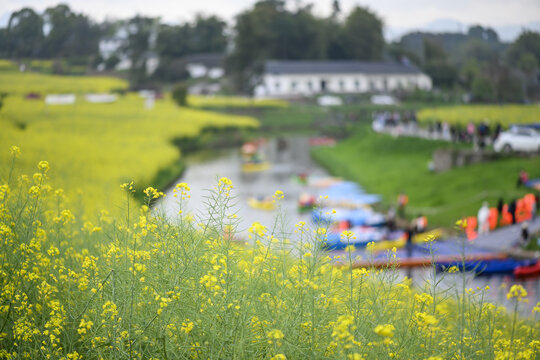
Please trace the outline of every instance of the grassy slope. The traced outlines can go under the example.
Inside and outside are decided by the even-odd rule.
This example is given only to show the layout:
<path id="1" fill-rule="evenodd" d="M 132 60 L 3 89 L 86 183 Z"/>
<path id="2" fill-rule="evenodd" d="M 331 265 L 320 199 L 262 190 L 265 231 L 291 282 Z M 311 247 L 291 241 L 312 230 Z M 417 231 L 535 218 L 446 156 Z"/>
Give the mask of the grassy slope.
<path id="1" fill-rule="evenodd" d="M 376 134 L 366 127 L 361 127 L 355 135 L 339 144 L 334 148 L 318 148 L 313 151 L 313 156 L 333 173 L 360 182 L 368 191 L 382 194 L 387 203 L 393 203 L 400 191 L 405 191 L 409 197 L 409 214 L 416 215 L 421 212 L 427 215 L 431 225 L 451 226 L 455 220 L 462 216 L 475 215 L 483 200 L 488 200 L 493 207 L 500 196 L 507 201 L 524 193 L 515 189 L 517 174 L 521 168 L 525 168 L 531 177 L 540 177 L 540 161 L 538 157 L 530 159 L 511 158 L 489 163 L 459 168 L 443 173 L 432 173 L 428 171 L 428 164 L 435 149 L 449 144 L 433 141 L 410 138 L 393 138 L 389 136 Z"/>

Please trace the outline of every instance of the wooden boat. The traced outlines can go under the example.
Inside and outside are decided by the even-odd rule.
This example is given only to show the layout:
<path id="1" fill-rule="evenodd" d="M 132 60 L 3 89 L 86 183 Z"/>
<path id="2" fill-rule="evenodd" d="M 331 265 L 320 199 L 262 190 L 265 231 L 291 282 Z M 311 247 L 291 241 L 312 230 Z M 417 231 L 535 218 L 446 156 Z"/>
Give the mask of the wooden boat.
<path id="1" fill-rule="evenodd" d="M 250 197 L 249 199 L 248 197 L 248 205 L 253 208 L 259 210 L 264 210 L 269 211 L 273 210 L 277 207 L 276 206 L 275 202 L 271 199 L 266 198 L 261 200 L 254 197 Z"/>
<path id="2" fill-rule="evenodd" d="M 246 162 L 242 164 L 242 171 L 245 172 L 259 172 L 268 170 L 271 166 L 269 162 L 265 161 L 261 162 Z"/>

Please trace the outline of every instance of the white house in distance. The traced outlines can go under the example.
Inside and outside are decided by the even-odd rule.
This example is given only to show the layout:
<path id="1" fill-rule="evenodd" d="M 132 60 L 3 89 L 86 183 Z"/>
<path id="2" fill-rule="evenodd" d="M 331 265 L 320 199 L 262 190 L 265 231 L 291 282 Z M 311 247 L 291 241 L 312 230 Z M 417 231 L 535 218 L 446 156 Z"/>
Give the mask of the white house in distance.
<path id="1" fill-rule="evenodd" d="M 222 54 L 212 53 L 208 53 L 202 54 L 195 54 L 189 55 L 184 58 L 186 65 L 186 69 L 189 73 L 191 78 L 199 78 L 206 77 L 212 79 L 217 79 L 221 78 L 224 74 L 224 57 Z"/>
<path id="2" fill-rule="evenodd" d="M 307 96 L 325 93 L 341 93 L 345 94 L 375 92 L 388 92 L 401 89 L 410 90 L 417 88 L 429 91 L 432 87 L 431 78 L 412 65 L 394 62 L 331 61 L 268 61 L 265 65 L 262 81 L 255 89 L 255 97 L 294 97 Z"/>

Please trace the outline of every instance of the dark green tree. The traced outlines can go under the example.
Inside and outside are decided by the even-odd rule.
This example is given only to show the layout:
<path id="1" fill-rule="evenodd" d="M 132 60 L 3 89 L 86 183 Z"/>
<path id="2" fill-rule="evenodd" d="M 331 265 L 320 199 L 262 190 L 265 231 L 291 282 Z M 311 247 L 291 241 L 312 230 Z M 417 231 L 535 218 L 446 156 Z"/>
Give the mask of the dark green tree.
<path id="1" fill-rule="evenodd" d="M 471 86 L 471 94 L 473 98 L 473 101 L 478 102 L 492 102 L 496 100 L 496 93 L 494 85 L 492 81 L 487 77 L 482 75 L 478 75 L 473 79 Z"/>
<path id="2" fill-rule="evenodd" d="M 347 53 L 349 58 L 359 60 L 381 60 L 384 45 L 383 30 L 383 23 L 377 16 L 366 8 L 355 7 L 345 21 L 343 34 Z"/>
<path id="3" fill-rule="evenodd" d="M 187 88 L 185 84 L 179 84 L 174 87 L 174 88 L 171 95 L 173 99 L 179 107 L 180 106 L 187 106 Z"/>
<path id="4" fill-rule="evenodd" d="M 223 20 L 216 16 L 207 16 L 207 17 L 198 14 L 191 28 L 190 47 L 192 53 L 222 53 L 225 51 L 227 44 L 227 38 L 225 32 L 227 24 Z"/>
<path id="5" fill-rule="evenodd" d="M 531 31 L 523 31 L 520 35 L 516 40 L 511 46 L 508 51 L 508 58 L 511 65 L 517 66 L 523 54 L 527 53 L 531 54 L 535 57 L 538 64 L 540 64 L 540 33 Z"/>
<path id="6" fill-rule="evenodd" d="M 232 74 L 239 90 L 248 91 L 253 87 L 254 83 L 249 81 L 257 74 L 261 73 L 264 62 L 269 59 L 315 59 L 323 57 L 325 52 L 322 23 L 311 12 L 311 6 L 302 6 L 293 11 L 287 10 L 284 5 L 284 1 L 276 0 L 264 0 L 256 3 L 253 8 L 240 14 L 237 18 L 235 29 L 236 34 L 234 50 L 228 60 L 228 69 Z"/>
<path id="7" fill-rule="evenodd" d="M 150 50 L 150 43 L 152 35 L 156 25 L 157 19 L 148 17 L 143 17 L 138 15 L 128 20 L 126 28 L 128 32 L 127 41 L 123 49 L 128 56 L 131 62 L 130 76 L 133 83 L 137 84 L 145 80 L 146 76 L 146 65 L 147 55 Z"/>
<path id="8" fill-rule="evenodd" d="M 35 11 L 30 8 L 24 8 L 16 12 L 12 13 L 9 20 L 6 34 L 8 41 L 7 47 L 9 56 L 14 57 L 35 57 L 39 56 L 44 37 L 43 30 L 43 19 Z"/>
<path id="9" fill-rule="evenodd" d="M 46 8 L 44 15 L 45 24 L 51 29 L 46 37 L 43 55 L 47 57 L 61 57 L 77 59 L 80 64 L 87 64 L 91 57 L 96 57 L 98 54 L 98 48 L 100 36 L 100 30 L 98 25 L 93 25 L 85 15 L 73 13 L 67 5 L 62 4 L 54 7 Z"/>

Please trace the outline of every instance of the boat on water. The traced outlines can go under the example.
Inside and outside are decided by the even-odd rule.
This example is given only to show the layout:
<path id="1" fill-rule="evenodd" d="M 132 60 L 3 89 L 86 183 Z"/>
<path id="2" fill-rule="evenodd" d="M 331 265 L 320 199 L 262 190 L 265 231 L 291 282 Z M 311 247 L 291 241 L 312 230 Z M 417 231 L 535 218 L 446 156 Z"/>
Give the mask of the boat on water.
<path id="1" fill-rule="evenodd" d="M 368 227 L 354 227 L 350 229 L 354 234 L 354 238 L 348 239 L 341 239 L 341 232 L 333 231 L 329 232 L 323 244 L 323 247 L 329 250 L 338 250 L 346 248 L 349 245 L 353 245 L 357 248 L 362 248 L 367 246 L 367 244 L 373 242 L 375 247 L 379 247 L 379 250 L 383 248 L 388 248 L 388 244 L 384 244 L 388 241 L 391 245 L 399 241 L 404 241 L 405 232 L 400 230 L 394 231 L 390 231 L 386 228 Z"/>
<path id="2" fill-rule="evenodd" d="M 265 160 L 261 148 L 264 145 L 265 141 L 264 139 L 248 142 L 243 145 L 241 150 L 243 163 L 242 164 L 242 172 L 260 172 L 268 170 L 271 166 L 269 162 Z"/>
<path id="3" fill-rule="evenodd" d="M 269 169 L 270 169 L 271 165 L 270 163 L 266 161 L 261 161 L 263 162 L 244 162 L 242 165 L 242 171 L 245 172 L 258 172 L 265 171 Z"/>
<path id="4" fill-rule="evenodd" d="M 535 263 L 527 266 L 519 266 L 515 268 L 513 273 L 516 278 L 535 278 L 540 277 L 540 260 Z"/>
<path id="5" fill-rule="evenodd" d="M 248 197 L 248 205 L 253 208 L 259 210 L 271 211 L 275 209 L 276 205 L 275 201 L 271 198 L 262 198 L 262 199 L 254 197 L 250 197 L 249 199 Z"/>
<path id="6" fill-rule="evenodd" d="M 336 145 L 336 140 L 333 138 L 325 136 L 322 136 L 318 137 L 313 137 L 309 139 L 309 145 L 313 147 L 316 146 L 328 146 L 332 147 Z"/>
<path id="7" fill-rule="evenodd" d="M 461 272 L 462 270 L 473 272 L 479 275 L 511 274 L 519 267 L 529 267 L 536 261 L 528 260 L 518 260 L 510 258 L 508 259 L 478 260 L 467 260 L 463 261 L 459 260 L 448 262 L 438 262 L 436 266 L 438 271 L 443 271 L 451 267 L 456 266 Z"/>
<path id="8" fill-rule="evenodd" d="M 353 209 L 346 209 L 340 208 L 336 209 L 326 208 L 316 209 L 312 211 L 312 218 L 315 223 L 331 223 L 338 222 L 336 223 L 344 222 L 348 223 L 350 227 L 360 226 L 377 227 L 383 227 L 386 223 L 386 217 L 382 214 L 374 211 L 368 207 L 363 208 Z"/>
<path id="9" fill-rule="evenodd" d="M 315 196 L 305 193 L 304 193 L 299 196 L 298 205 L 298 212 L 303 213 L 305 213 L 311 211 L 317 206 L 317 202 Z"/>
<path id="10" fill-rule="evenodd" d="M 346 181 L 342 181 L 340 182 L 336 182 L 320 192 L 320 196 L 325 200 L 323 202 L 325 207 L 359 208 L 360 208 L 380 202 L 380 195 L 365 193 L 363 189 L 354 182 Z"/>

